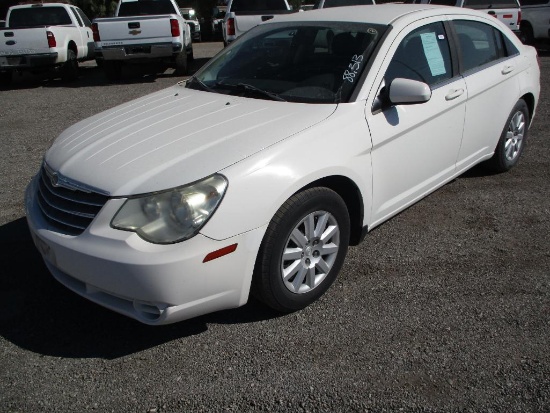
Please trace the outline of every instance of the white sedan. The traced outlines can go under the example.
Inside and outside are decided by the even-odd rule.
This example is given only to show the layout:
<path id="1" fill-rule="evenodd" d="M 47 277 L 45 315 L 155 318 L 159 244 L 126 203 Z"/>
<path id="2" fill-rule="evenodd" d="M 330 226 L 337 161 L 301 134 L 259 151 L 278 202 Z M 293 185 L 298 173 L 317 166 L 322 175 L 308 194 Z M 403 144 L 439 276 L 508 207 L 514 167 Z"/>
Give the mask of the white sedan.
<path id="1" fill-rule="evenodd" d="M 336 279 L 349 245 L 359 244 L 369 231 L 480 162 L 501 173 L 518 164 L 539 99 L 540 72 L 535 49 L 522 44 L 507 27 L 491 16 L 462 8 L 396 4 L 334 8 L 280 16 L 259 25 L 213 58 L 188 81 L 106 111 L 74 125 L 62 133 L 46 153 L 40 171 L 28 186 L 26 197 L 27 220 L 36 245 L 53 276 L 70 289 L 99 304 L 148 324 L 165 324 L 245 304 L 251 293 L 281 313 L 300 310 L 320 297 Z"/>

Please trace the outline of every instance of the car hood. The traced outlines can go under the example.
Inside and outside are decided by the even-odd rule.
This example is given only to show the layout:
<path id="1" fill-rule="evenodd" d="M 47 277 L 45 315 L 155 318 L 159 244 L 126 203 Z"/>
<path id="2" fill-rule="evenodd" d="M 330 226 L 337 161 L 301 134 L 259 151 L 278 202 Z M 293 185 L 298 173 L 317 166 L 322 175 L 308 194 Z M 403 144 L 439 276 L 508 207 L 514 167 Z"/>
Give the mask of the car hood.
<path id="1" fill-rule="evenodd" d="M 325 119 L 334 112 L 336 105 L 301 104 L 244 98 L 186 89 L 179 84 L 169 88 L 121 105 L 75 124 L 62 133 L 47 152 L 45 160 L 52 169 L 68 178 L 114 196 L 124 196 L 163 190 L 196 181 L 223 169 L 313 125 Z"/>

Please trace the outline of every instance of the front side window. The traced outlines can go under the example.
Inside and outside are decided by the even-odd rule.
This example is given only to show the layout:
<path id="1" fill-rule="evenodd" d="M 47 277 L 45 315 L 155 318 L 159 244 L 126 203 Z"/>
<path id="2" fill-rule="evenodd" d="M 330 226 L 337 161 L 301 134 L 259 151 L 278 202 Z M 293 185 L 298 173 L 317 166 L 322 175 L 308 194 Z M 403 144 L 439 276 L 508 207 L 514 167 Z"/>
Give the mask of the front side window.
<path id="1" fill-rule="evenodd" d="M 448 39 L 442 23 L 438 22 L 424 26 L 414 30 L 405 37 L 398 47 L 391 61 L 384 78 L 387 86 L 394 78 L 402 78 L 420 81 L 432 86 L 453 77 L 449 45 Z"/>
<path id="2" fill-rule="evenodd" d="M 462 71 L 466 71 L 475 69 L 507 56 L 511 56 L 518 53 L 517 48 L 497 29 L 490 25 L 481 22 L 473 21 L 458 20 L 453 23 L 458 36 Z"/>
<path id="3" fill-rule="evenodd" d="M 298 25 L 283 23 L 258 26 L 244 35 L 210 62 L 188 83 L 188 87 L 214 92 L 266 99 L 277 99 L 296 102 L 313 103 L 333 103 L 348 102 L 374 48 L 386 30 L 386 26 L 357 23 L 335 23 L 309 22 Z"/>

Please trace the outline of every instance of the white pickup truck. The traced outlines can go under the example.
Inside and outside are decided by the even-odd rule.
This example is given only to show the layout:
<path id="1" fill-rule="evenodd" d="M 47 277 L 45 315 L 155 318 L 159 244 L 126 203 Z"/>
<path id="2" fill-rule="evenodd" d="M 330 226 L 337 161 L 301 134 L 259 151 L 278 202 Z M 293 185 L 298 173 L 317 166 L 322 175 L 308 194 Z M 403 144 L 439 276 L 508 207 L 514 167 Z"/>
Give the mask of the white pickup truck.
<path id="1" fill-rule="evenodd" d="M 5 28 L 0 29 L 0 83 L 5 84 L 11 82 L 14 72 L 30 71 L 37 72 L 57 68 L 64 79 L 71 80 L 78 76 L 78 61 L 93 60 L 95 56 L 93 39 L 90 20 L 79 8 L 72 5 L 60 3 L 40 3 L 14 6 L 8 9 Z"/>
<path id="2" fill-rule="evenodd" d="M 226 46 L 247 31 L 265 21 L 272 19 L 274 15 L 281 14 L 291 13 L 292 9 L 287 0 L 229 0 L 227 7 L 227 11 L 222 22 L 222 30 L 224 46 Z"/>
<path id="3" fill-rule="evenodd" d="M 94 19 L 92 26 L 96 49 L 96 60 L 103 68 L 108 79 L 116 79 L 120 77 L 122 64 L 128 63 L 132 64 L 158 61 L 175 68 L 175 74 L 179 76 L 186 74 L 188 69 L 188 61 L 193 59 L 192 41 L 189 27 L 182 15 L 175 0 L 120 0 L 116 8 L 115 17 Z"/>

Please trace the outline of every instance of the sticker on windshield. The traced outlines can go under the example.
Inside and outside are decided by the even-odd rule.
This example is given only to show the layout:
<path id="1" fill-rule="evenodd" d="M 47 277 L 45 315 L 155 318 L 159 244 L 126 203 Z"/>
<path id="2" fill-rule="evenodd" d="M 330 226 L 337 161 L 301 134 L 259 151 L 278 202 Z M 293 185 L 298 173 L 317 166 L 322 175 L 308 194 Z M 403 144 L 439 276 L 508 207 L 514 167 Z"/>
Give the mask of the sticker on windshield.
<path id="1" fill-rule="evenodd" d="M 354 82 L 356 77 L 359 72 L 361 65 L 363 61 L 363 56 L 361 55 L 354 55 L 352 58 L 347 70 L 346 69 L 343 75 L 343 80 L 353 83 Z"/>
<path id="2" fill-rule="evenodd" d="M 420 35 L 425 55 L 426 56 L 431 73 L 432 76 L 442 75 L 446 73 L 443 56 L 442 55 L 437 42 L 436 33 L 424 33 Z"/>

